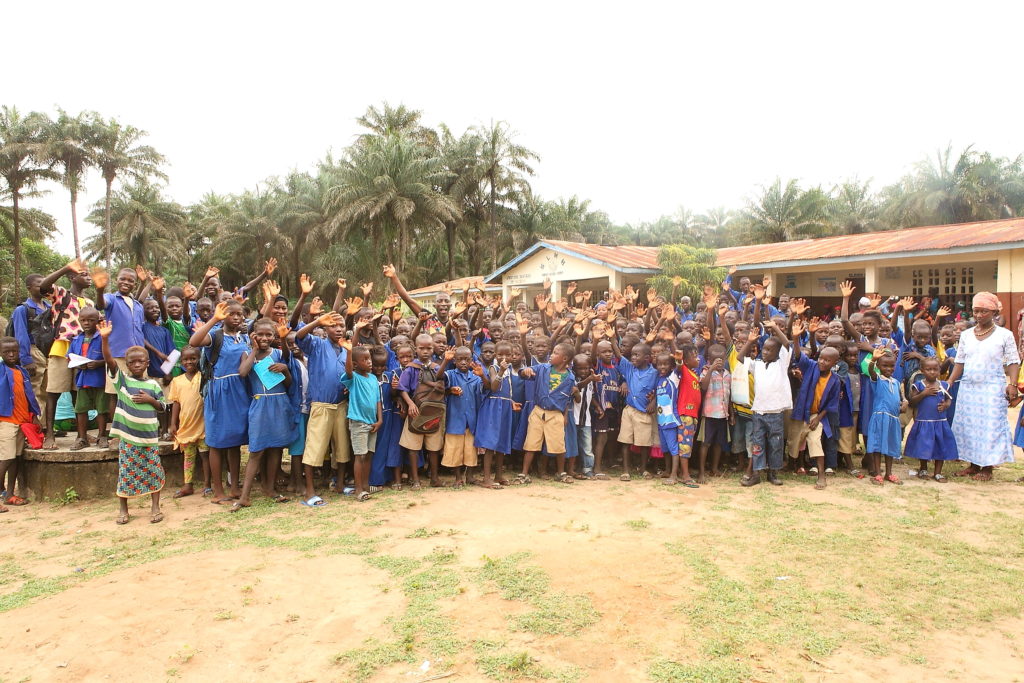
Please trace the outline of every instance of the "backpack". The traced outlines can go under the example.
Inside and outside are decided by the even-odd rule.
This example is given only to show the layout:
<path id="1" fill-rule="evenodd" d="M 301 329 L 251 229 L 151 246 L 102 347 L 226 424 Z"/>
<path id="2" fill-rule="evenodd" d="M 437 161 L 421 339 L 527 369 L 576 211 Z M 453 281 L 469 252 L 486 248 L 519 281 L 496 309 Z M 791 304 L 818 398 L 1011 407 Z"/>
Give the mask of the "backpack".
<path id="1" fill-rule="evenodd" d="M 32 343 L 44 356 L 48 356 L 58 329 L 54 324 L 54 317 L 59 322 L 70 303 L 71 293 L 67 293 L 58 307 L 46 308 L 33 316 L 29 315 L 29 311 L 26 307 L 26 314 L 28 333 Z M 5 332 L 7 336 L 15 336 L 13 314 Z M 25 307 L 24 303 L 18 307 Z"/>
<path id="2" fill-rule="evenodd" d="M 208 360 L 205 355 L 200 355 L 200 394 L 205 398 L 208 392 L 208 384 L 213 378 L 213 371 L 219 357 L 220 351 L 223 345 L 224 337 L 224 332 L 222 327 L 212 334 L 211 349 Z"/>
<path id="3" fill-rule="evenodd" d="M 410 418 L 408 424 L 409 431 L 416 434 L 433 434 L 439 430 L 446 413 L 446 404 L 444 400 L 444 388 L 438 389 L 429 385 L 438 381 L 437 375 L 431 367 L 425 367 L 420 370 L 419 382 L 413 393 L 412 400 L 419 410 L 419 415 L 414 418 Z"/>

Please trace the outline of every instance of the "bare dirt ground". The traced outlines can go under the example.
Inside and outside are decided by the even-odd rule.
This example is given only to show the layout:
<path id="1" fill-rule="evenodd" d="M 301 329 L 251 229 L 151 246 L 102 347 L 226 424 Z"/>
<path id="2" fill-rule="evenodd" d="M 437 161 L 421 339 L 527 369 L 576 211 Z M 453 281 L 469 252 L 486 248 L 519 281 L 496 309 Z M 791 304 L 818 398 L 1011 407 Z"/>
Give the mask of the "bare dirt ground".
<path id="1" fill-rule="evenodd" d="M 578 482 L 570 486 L 547 481 L 501 490 L 384 491 L 365 504 L 332 494 L 322 510 L 258 499 L 254 507 L 234 515 L 198 496 L 165 503 L 166 521 L 149 525 L 146 502 L 134 502 L 132 523 L 116 527 L 114 499 L 57 506 L 38 501 L 0 516 L 0 608 L 3 612 L 1 681 L 184 680 L 381 681 L 476 680 L 836 681 L 903 680 L 1014 681 L 1024 676 L 1024 485 L 1013 483 L 1024 466 L 1000 467 L 993 483 L 916 481 L 879 487 L 839 474 L 822 493 L 808 477 L 787 477 L 785 486 L 741 489 L 733 476 L 693 490 L 647 481 Z"/>

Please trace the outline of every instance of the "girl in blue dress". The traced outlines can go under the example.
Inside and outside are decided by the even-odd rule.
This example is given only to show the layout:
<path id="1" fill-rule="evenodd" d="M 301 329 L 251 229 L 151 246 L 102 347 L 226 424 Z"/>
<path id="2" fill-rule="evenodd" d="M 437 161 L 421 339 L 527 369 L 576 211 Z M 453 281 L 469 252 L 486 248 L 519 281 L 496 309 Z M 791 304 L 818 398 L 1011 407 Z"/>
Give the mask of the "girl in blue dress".
<path id="1" fill-rule="evenodd" d="M 916 416 L 906 443 L 905 456 L 920 459 L 918 478 L 928 479 L 928 461 L 934 461 L 934 480 L 943 484 L 948 480 L 942 473 L 943 461 L 959 459 L 957 445 L 951 428 L 945 416 L 952 402 L 948 384 L 938 379 L 941 366 L 936 357 L 922 359 L 920 367 L 924 379 L 913 384 L 910 391 L 909 405 L 916 408 Z"/>
<path id="2" fill-rule="evenodd" d="M 485 488 L 502 489 L 504 456 L 510 454 L 512 449 L 513 423 L 513 377 L 516 372 L 511 365 L 512 345 L 503 341 L 497 344 L 495 350 L 495 363 L 488 368 L 488 380 L 485 384 L 486 394 L 479 411 L 474 442 L 475 447 L 484 449 L 483 478 L 479 484 Z M 496 473 L 492 477 L 492 464 Z"/>
<path id="3" fill-rule="evenodd" d="M 278 326 L 269 318 L 262 318 L 255 323 L 252 333 L 253 350 L 243 358 L 239 368 L 239 376 L 248 379 L 253 397 L 248 409 L 249 456 L 240 499 L 231 506 L 231 513 L 251 505 L 250 494 L 257 472 L 262 472 L 261 486 L 265 494 L 275 502 L 287 502 L 288 498 L 276 492 L 276 480 L 284 448 L 294 442 L 297 414 L 291 393 L 298 387 L 293 381 L 286 340 L 289 330 L 285 325 Z M 257 363 L 265 363 L 269 357 L 270 363 L 266 370 L 284 377 L 275 379 L 268 377 L 269 387 L 254 368 Z M 271 346 L 280 336 L 283 350 Z"/>
<path id="4" fill-rule="evenodd" d="M 378 381 L 382 405 L 382 422 L 377 434 L 369 476 L 370 487 L 384 487 L 389 481 L 393 481 L 393 489 L 401 490 L 401 478 L 402 456 L 399 441 L 403 425 L 403 418 L 399 413 L 393 397 L 393 392 L 397 392 L 398 378 L 401 373 L 401 367 L 396 370 L 387 370 L 389 357 L 384 348 L 378 347 L 371 354 L 372 370 Z M 412 350 L 406 347 L 399 351 L 399 356 L 405 355 L 405 365 L 412 360 Z"/>
<path id="5" fill-rule="evenodd" d="M 240 376 L 238 370 L 242 360 L 251 350 L 249 338 L 243 331 L 245 323 L 242 305 L 238 301 L 228 300 L 217 304 L 212 316 L 195 331 L 189 341 L 190 346 L 204 349 L 204 416 L 206 424 L 206 442 L 210 449 L 211 480 L 214 493 L 211 503 L 228 504 L 240 497 L 240 447 L 248 442 L 248 421 L 242 417 L 248 414 L 250 395 L 246 379 Z M 222 479 L 222 459 L 227 456 L 231 486 L 231 496 L 225 496 Z M 221 328 L 212 334 L 211 330 L 219 324 Z"/>
<path id="6" fill-rule="evenodd" d="M 893 378 L 896 364 L 896 356 L 887 348 L 876 348 L 867 363 L 866 372 L 872 391 L 872 407 L 867 433 L 866 450 L 871 461 L 872 483 L 880 486 L 886 481 L 896 484 L 902 484 L 901 480 L 892 473 L 893 460 L 901 458 L 902 432 L 899 417 L 900 413 L 907 409 L 907 404 L 902 397 L 902 383 Z M 885 456 L 885 478 L 881 474 L 881 456 Z"/>

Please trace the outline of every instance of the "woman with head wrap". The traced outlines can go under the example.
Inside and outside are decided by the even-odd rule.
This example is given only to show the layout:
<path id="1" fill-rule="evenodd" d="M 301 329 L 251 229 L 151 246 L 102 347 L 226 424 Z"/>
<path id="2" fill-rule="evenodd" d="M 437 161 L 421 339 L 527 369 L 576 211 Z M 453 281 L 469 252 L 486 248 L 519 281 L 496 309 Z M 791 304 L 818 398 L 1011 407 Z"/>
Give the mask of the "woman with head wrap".
<path id="1" fill-rule="evenodd" d="M 950 382 L 960 382 L 955 416 L 951 427 L 962 459 L 970 464 L 956 476 L 969 476 L 978 481 L 991 481 L 993 466 L 1013 461 L 1011 434 L 1007 417 L 1008 404 L 1017 398 L 1017 381 L 1020 359 L 1012 333 L 1007 329 L 997 326 L 994 319 L 1002 307 L 997 297 L 990 292 L 980 292 L 974 296 L 972 304 L 976 325 L 961 334 Z"/>

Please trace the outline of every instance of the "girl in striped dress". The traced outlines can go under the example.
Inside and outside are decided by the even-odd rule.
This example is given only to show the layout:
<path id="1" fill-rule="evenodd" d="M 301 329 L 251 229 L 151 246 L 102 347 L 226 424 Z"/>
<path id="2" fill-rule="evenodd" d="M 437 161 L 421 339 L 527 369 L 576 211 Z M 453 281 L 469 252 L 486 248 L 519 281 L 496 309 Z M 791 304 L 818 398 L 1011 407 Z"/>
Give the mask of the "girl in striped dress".
<path id="1" fill-rule="evenodd" d="M 113 328 L 109 321 L 97 323 L 97 330 L 101 336 L 104 359 L 116 389 L 116 404 L 110 435 L 119 439 L 119 465 L 116 495 L 119 499 L 120 513 L 116 520 L 117 524 L 126 524 L 130 519 L 127 499 L 147 495 L 151 497 L 151 523 L 159 523 L 164 517 L 159 504 L 160 493 L 165 483 L 165 475 L 160 458 L 158 445 L 159 421 L 157 413 L 164 413 L 163 393 L 158 382 L 146 377 L 146 370 L 149 364 L 149 354 L 143 346 L 128 347 L 124 356 L 129 375 L 121 372 L 109 348 L 109 337 Z"/>

